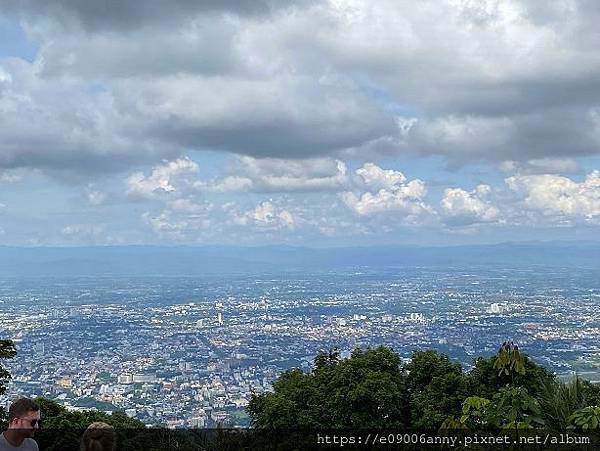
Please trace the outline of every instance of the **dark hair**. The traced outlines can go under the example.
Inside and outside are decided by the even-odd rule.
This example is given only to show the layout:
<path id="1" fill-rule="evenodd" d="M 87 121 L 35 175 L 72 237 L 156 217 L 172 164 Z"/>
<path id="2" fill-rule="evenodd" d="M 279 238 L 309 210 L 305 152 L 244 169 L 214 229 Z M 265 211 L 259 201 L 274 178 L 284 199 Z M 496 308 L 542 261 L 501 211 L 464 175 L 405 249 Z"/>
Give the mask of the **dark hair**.
<path id="1" fill-rule="evenodd" d="M 40 408 L 39 404 L 34 400 L 27 398 L 19 398 L 12 403 L 9 408 L 9 423 L 13 421 L 16 418 L 26 415 L 30 412 L 39 412 Z"/>
<path id="2" fill-rule="evenodd" d="M 84 433 L 81 442 L 81 451 L 114 451 L 116 448 L 115 432 L 113 427 L 103 422 L 95 422 L 90 424 Z"/>

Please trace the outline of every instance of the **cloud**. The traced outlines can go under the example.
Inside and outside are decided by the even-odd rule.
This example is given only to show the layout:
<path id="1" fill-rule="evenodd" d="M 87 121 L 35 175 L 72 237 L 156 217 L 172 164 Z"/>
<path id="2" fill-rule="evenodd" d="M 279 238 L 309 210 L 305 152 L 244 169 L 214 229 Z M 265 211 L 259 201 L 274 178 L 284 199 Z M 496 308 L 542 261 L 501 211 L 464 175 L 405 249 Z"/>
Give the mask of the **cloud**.
<path id="1" fill-rule="evenodd" d="M 346 205 L 360 216 L 366 216 L 384 212 L 395 211 L 405 215 L 409 221 L 414 221 L 416 217 L 433 212 L 423 201 L 427 191 L 424 182 L 418 179 L 406 183 L 406 177 L 398 171 L 384 170 L 372 163 L 366 163 L 363 167 L 357 170 L 356 174 L 361 177 L 368 186 L 387 186 L 374 193 L 370 192 L 359 193 L 348 191 L 341 194 L 341 198 Z"/>
<path id="2" fill-rule="evenodd" d="M 393 170 L 385 170 L 381 168 L 373 163 L 365 163 L 363 167 L 356 170 L 356 174 L 361 177 L 365 184 L 367 186 L 371 188 L 379 188 L 392 189 L 406 182 L 406 177 L 401 172 Z"/>
<path id="3" fill-rule="evenodd" d="M 254 186 L 254 182 L 249 178 L 242 176 L 231 175 L 208 182 L 202 181 L 195 182 L 194 186 L 201 190 L 216 192 L 225 192 L 250 191 Z"/>
<path id="4" fill-rule="evenodd" d="M 539 20 L 543 14 L 529 2 L 513 0 L 504 2 L 438 1 L 410 2 L 406 1 L 356 2 L 331 2 L 336 6 L 327 18 L 337 26 L 324 27 L 314 26 L 314 46 L 302 45 L 297 46 L 316 62 L 320 51 L 326 55 L 323 60 L 345 72 L 368 74 L 370 83 L 378 88 L 378 98 L 397 111 L 415 111 L 405 117 L 416 121 L 400 142 L 399 149 L 421 153 L 445 155 L 456 161 L 523 159 L 585 155 L 598 152 L 599 144 L 596 108 L 600 97 L 599 83 L 600 65 L 589 33 L 600 12 L 589 2 L 573 2 L 570 7 L 561 7 L 566 2 L 550 1 L 547 8 L 561 11 L 558 21 Z M 313 21 L 322 24 L 323 16 L 312 16 Z"/>
<path id="5" fill-rule="evenodd" d="M 278 74 L 272 77 L 255 80 L 241 79 L 234 77 L 209 77 L 181 75 L 150 80 L 123 81 L 120 85 L 122 109 L 142 120 L 155 138 L 181 148 L 222 150 L 256 157 L 303 158 L 329 154 L 354 146 L 360 146 L 384 136 L 396 133 L 397 127 L 393 118 L 389 117 L 360 90 L 339 86 L 321 86 L 314 77 Z"/>
<path id="6" fill-rule="evenodd" d="M 506 179 L 506 183 L 511 190 L 522 196 L 522 205 L 528 209 L 540 212 L 546 216 L 557 216 L 564 219 L 583 220 L 587 222 L 596 222 L 600 214 L 600 171 L 595 170 L 587 175 L 581 183 L 563 176 L 546 174 L 538 175 L 512 176 Z"/>
<path id="7" fill-rule="evenodd" d="M 61 235 L 63 239 L 70 243 L 79 244 L 85 243 L 90 244 L 103 244 L 110 243 L 112 239 L 108 234 L 106 224 L 71 224 L 61 228 Z"/>
<path id="8" fill-rule="evenodd" d="M 210 182 L 199 182 L 196 186 L 212 191 L 222 192 L 231 191 L 280 192 L 321 191 L 334 191 L 342 189 L 348 185 L 347 169 L 345 163 L 339 160 L 324 158 L 315 158 L 299 160 L 287 159 L 266 158 L 260 159 L 242 156 L 237 159 L 231 169 L 232 175 L 217 179 Z"/>
<path id="9" fill-rule="evenodd" d="M 55 175 L 66 172 L 81 176 L 122 170 L 132 165 L 156 160 L 158 156 L 171 156 L 178 153 L 172 149 L 168 149 L 140 134 L 139 123 L 130 117 L 126 117 L 117 109 L 113 95 L 105 90 L 91 89 L 90 84 L 77 78 L 43 79 L 39 73 L 39 64 L 13 59 L 0 60 L 0 67 L 12 75 L 0 93 L 0 169 L 31 168 L 44 170 Z"/>
<path id="10" fill-rule="evenodd" d="M 256 226 L 258 229 L 269 230 L 287 229 L 292 230 L 296 227 L 296 221 L 293 215 L 287 210 L 276 206 L 270 201 L 262 201 L 253 209 L 248 211 L 241 215 L 235 215 L 234 219 L 234 223 L 244 226 Z"/>
<path id="11" fill-rule="evenodd" d="M 142 216 L 143 221 L 147 224 L 150 225 L 155 232 L 169 236 L 170 238 L 181 239 L 186 237 L 185 232 L 189 225 L 188 221 L 182 220 L 174 220 L 172 217 L 172 212 L 166 210 L 156 214 L 152 214 L 149 212 L 145 212 Z"/>
<path id="12" fill-rule="evenodd" d="M 159 237 L 177 241 L 195 241 L 201 236 L 214 229 L 213 231 L 219 231 L 218 227 L 215 223 L 219 220 L 212 216 L 213 205 L 209 203 L 198 204 L 190 200 L 179 199 L 168 203 L 168 207 L 158 212 L 146 212 L 142 214 L 142 220 L 145 224 L 149 225 L 152 229 Z"/>
<path id="13" fill-rule="evenodd" d="M 500 168 L 503 172 L 507 173 L 524 175 L 537 174 L 549 174 L 574 173 L 578 171 L 579 167 L 576 161 L 572 159 L 565 159 L 544 158 L 540 159 L 534 159 L 522 162 L 511 160 L 505 161 L 500 164 Z"/>
<path id="14" fill-rule="evenodd" d="M 5 184 L 15 183 L 21 180 L 22 179 L 22 175 L 14 172 L 15 171 L 4 171 L 0 170 L 0 183 L 7 183 Z"/>
<path id="15" fill-rule="evenodd" d="M 131 2 L 17 1 L 4 2 L 4 10 L 18 15 L 29 37 L 40 46 L 34 64 L 16 59 L 0 59 L 0 128 L 0 168 L 28 167 L 88 174 L 130 170 L 134 167 L 176 157 L 191 149 L 224 151 L 257 158 L 338 158 L 350 154 L 371 161 L 377 152 L 395 153 L 440 154 L 459 164 L 479 160 L 494 162 L 573 158 L 597 153 L 600 148 L 600 61 L 592 37 L 600 12 L 591 2 L 548 1 L 544 11 L 525 0 L 499 2 L 382 0 L 318 1 Z"/>
<path id="16" fill-rule="evenodd" d="M 501 218 L 500 210 L 487 199 L 491 191 L 490 185 L 479 185 L 473 191 L 468 191 L 458 188 L 449 188 L 444 191 L 443 198 L 440 203 L 444 217 L 444 222 L 449 225 L 456 226 L 464 226 L 479 223 L 483 223 L 498 222 Z"/>
<path id="17" fill-rule="evenodd" d="M 95 189 L 94 184 L 89 184 L 85 190 L 85 194 L 86 198 L 90 205 L 98 206 L 103 204 L 107 201 L 108 197 L 108 193 Z"/>
<path id="18" fill-rule="evenodd" d="M 311 192 L 338 191 L 348 187 L 351 182 L 347 175 L 346 164 L 340 160 L 317 158 L 300 160 L 267 158 L 237 157 L 225 175 L 218 176 L 211 179 L 201 178 L 198 165 L 188 157 L 182 157 L 153 167 L 150 176 L 140 172 L 131 173 L 126 179 L 129 195 L 140 198 L 155 199 L 166 194 L 172 194 L 179 190 L 178 196 L 188 193 L 267 192 Z"/>
<path id="19" fill-rule="evenodd" d="M 195 176 L 199 170 L 198 164 L 187 157 L 174 160 L 154 167 L 150 175 L 146 176 L 141 172 L 137 172 L 129 176 L 126 181 L 128 188 L 128 194 L 134 197 L 150 199 L 157 198 L 178 191 L 180 185 L 189 186 L 193 184 L 193 180 L 189 176 Z"/>
<path id="20" fill-rule="evenodd" d="M 204 14 L 226 13 L 241 16 L 248 16 L 263 15 L 278 9 L 306 3 L 300 0 L 291 1 L 251 0 L 153 0 L 118 2 L 107 0 L 102 0 L 91 2 L 82 2 L 75 0 L 50 0 L 41 2 L 34 0 L 5 0 L 2 5 L 5 10 L 23 15 L 28 18 L 51 17 L 65 26 L 79 26 L 91 32 L 106 30 L 123 32 L 140 27 L 169 27 Z"/>
<path id="21" fill-rule="evenodd" d="M 173 211 L 195 214 L 199 213 L 203 213 L 208 211 L 212 208 L 211 204 L 207 203 L 199 203 L 191 199 L 187 198 L 179 198 L 167 202 L 167 206 Z"/>

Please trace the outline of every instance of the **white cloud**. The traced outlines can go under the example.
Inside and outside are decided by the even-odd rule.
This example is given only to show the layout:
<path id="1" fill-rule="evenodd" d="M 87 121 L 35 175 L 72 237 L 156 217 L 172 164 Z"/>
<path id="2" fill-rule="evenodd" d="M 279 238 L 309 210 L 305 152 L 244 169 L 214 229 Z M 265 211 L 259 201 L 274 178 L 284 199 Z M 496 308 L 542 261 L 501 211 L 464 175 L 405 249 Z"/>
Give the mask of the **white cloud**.
<path id="1" fill-rule="evenodd" d="M 85 191 L 86 197 L 89 204 L 96 206 L 104 204 L 108 198 L 108 193 L 95 189 L 94 184 L 88 184 Z"/>
<path id="2" fill-rule="evenodd" d="M 406 181 L 406 177 L 399 171 L 391 170 L 385 170 L 372 163 L 365 163 L 362 168 L 356 170 L 356 174 L 361 177 L 367 186 L 373 188 L 378 188 L 393 189 L 397 186 L 402 184 Z"/>
<path id="3" fill-rule="evenodd" d="M 180 185 L 188 187 L 193 185 L 194 181 L 191 177 L 196 175 L 199 170 L 198 164 L 187 157 L 183 157 L 154 167 L 150 175 L 146 176 L 141 172 L 137 172 L 129 176 L 126 181 L 128 186 L 128 193 L 132 196 L 150 199 L 178 191 Z"/>
<path id="4" fill-rule="evenodd" d="M 500 220 L 500 210 L 487 199 L 491 191 L 490 185 L 479 185 L 473 191 L 468 191 L 458 188 L 449 188 L 445 190 L 441 205 L 442 211 L 445 217 L 445 222 L 450 225 L 466 225 L 485 222 L 496 222 Z"/>
<path id="5" fill-rule="evenodd" d="M 4 171 L 0 170 L 0 183 L 7 183 L 5 184 L 14 183 L 19 181 L 23 178 L 20 174 L 18 174 L 13 171 L 7 171 L 9 170 Z"/>
<path id="6" fill-rule="evenodd" d="M 546 174 L 542 175 L 530 175 L 509 177 L 505 180 L 510 189 L 523 196 L 523 204 L 526 208 L 539 211 L 548 216 L 556 215 L 576 219 L 583 219 L 587 221 L 597 220 L 600 215 L 600 171 L 596 170 L 589 174 L 581 183 L 563 176 Z"/>
<path id="7" fill-rule="evenodd" d="M 154 215 L 148 212 L 146 212 L 142 215 L 142 219 L 148 224 L 157 232 L 170 234 L 181 235 L 181 232 L 185 229 L 186 223 L 178 222 L 171 220 L 171 212 L 167 211 L 163 211 L 158 214 Z"/>
<path id="8" fill-rule="evenodd" d="M 296 226 L 296 221 L 293 215 L 287 210 L 276 206 L 270 201 L 262 201 L 255 208 L 240 215 L 234 213 L 234 222 L 239 225 L 247 226 L 250 225 L 258 227 L 260 229 L 270 230 L 285 229 L 293 230 Z"/>
<path id="9" fill-rule="evenodd" d="M 424 182 L 418 179 L 413 180 L 407 183 L 405 177 L 401 172 L 388 170 L 384 170 L 372 163 L 366 163 L 363 167 L 357 170 L 356 174 L 362 178 L 367 185 L 372 187 L 385 186 L 374 193 L 370 192 L 358 193 L 349 191 L 342 193 L 341 197 L 345 204 L 359 215 L 364 216 L 382 212 L 396 211 L 405 215 L 412 221 L 418 216 L 428 213 L 432 213 L 432 209 L 423 202 L 427 191 Z"/>
<path id="10" fill-rule="evenodd" d="M 158 213 L 145 212 L 142 216 L 142 220 L 147 224 L 151 226 L 155 233 L 162 237 L 179 241 L 185 240 L 192 241 L 202 232 L 210 228 L 212 224 L 212 220 L 208 217 L 206 209 L 192 207 L 193 213 L 188 210 L 174 209 L 165 209 Z"/>

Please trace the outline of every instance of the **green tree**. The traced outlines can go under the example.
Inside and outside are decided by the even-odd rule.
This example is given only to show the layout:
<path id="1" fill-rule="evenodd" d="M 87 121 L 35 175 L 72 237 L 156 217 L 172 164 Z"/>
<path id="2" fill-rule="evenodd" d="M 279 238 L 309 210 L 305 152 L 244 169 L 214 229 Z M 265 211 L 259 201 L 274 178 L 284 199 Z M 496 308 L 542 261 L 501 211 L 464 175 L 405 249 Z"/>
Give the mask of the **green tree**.
<path id="1" fill-rule="evenodd" d="M 541 416 L 542 414 L 540 407 L 536 399 L 531 396 L 524 387 L 512 387 L 508 386 L 501 389 L 494 396 L 490 405 L 490 417 L 492 424 L 500 428 L 511 429 L 529 428 L 543 426 L 544 422 Z"/>
<path id="2" fill-rule="evenodd" d="M 86 428 L 93 422 L 104 422 L 114 427 L 118 441 L 121 445 L 120 449 L 135 449 L 127 446 L 131 441 L 132 437 L 136 437 L 143 443 L 146 439 L 141 431 L 145 430 L 145 425 L 141 422 L 131 418 L 121 412 L 116 412 L 109 414 L 103 412 L 87 410 L 81 411 L 70 411 L 56 402 L 45 398 L 37 398 L 36 400 L 40 406 L 43 428 L 36 434 L 36 438 L 41 448 L 49 451 L 56 450 L 66 451 L 79 449 L 79 440 Z M 131 433 L 132 429 L 136 433 Z"/>
<path id="3" fill-rule="evenodd" d="M 582 380 L 581 382 L 584 401 L 587 406 L 600 406 L 600 384 L 596 383 L 592 383 L 587 380 Z"/>
<path id="4" fill-rule="evenodd" d="M 542 366 L 537 364 L 524 353 L 509 355 L 501 348 L 497 354 L 489 358 L 481 357 L 475 359 L 473 367 L 468 376 L 472 394 L 490 399 L 500 389 L 508 385 L 526 388 L 528 392 L 534 396 L 538 396 L 542 392 L 544 383 L 552 383 L 555 379 L 555 375 Z"/>
<path id="5" fill-rule="evenodd" d="M 492 405 L 491 401 L 485 398 L 472 396 L 465 399 L 462 406 L 462 414 L 459 421 L 473 431 L 488 425 L 489 417 L 489 412 Z"/>
<path id="6" fill-rule="evenodd" d="M 10 373 L 2 365 L 2 360 L 7 359 L 13 359 L 16 355 L 16 348 L 14 342 L 10 340 L 2 339 L 4 340 L 0 340 L 0 395 L 3 395 L 6 391 L 7 385 L 11 378 Z M 0 406 L 0 424 L 6 421 L 6 413 L 4 408 Z"/>
<path id="7" fill-rule="evenodd" d="M 407 385 L 410 396 L 410 403 L 411 423 L 413 427 L 430 429 L 439 427 L 447 417 L 460 414 L 463 401 L 470 393 L 467 377 L 464 373 L 462 367 L 459 363 L 451 362 L 447 356 L 434 351 L 418 351 L 412 354 L 411 361 L 404 366 L 407 373 Z"/>
<path id="8" fill-rule="evenodd" d="M 334 351 L 321 353 L 316 357 L 313 371 L 308 374 L 296 369 L 284 372 L 274 384 L 272 393 L 257 394 L 253 396 L 247 409 L 254 427 L 287 429 L 304 428 L 397 428 L 406 426 L 408 404 L 405 377 L 398 354 L 387 348 L 381 347 L 374 349 L 362 350 L 356 349 L 348 359 L 341 359 L 338 353 Z"/>

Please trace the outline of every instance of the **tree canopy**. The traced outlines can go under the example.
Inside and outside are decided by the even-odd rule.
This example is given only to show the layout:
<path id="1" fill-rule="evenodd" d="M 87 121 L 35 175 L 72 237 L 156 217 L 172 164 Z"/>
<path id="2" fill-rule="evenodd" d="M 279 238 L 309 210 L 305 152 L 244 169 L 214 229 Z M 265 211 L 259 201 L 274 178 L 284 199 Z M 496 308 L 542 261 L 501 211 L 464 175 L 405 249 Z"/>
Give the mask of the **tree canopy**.
<path id="1" fill-rule="evenodd" d="M 256 426 L 266 428 L 310 429 L 332 427 L 336 428 L 349 427 L 358 428 L 386 426 L 399 428 L 407 425 L 408 396 L 405 387 L 406 379 L 403 373 L 400 357 L 388 348 L 381 347 L 364 351 L 356 348 L 349 359 L 342 359 L 336 351 L 320 353 L 315 359 L 314 370 L 309 374 L 296 369 L 284 372 L 274 384 L 274 392 L 254 396 L 247 409 Z"/>
<path id="2" fill-rule="evenodd" d="M 600 398 L 600 387 L 581 380 L 565 383 L 557 379 L 553 373 L 536 363 L 511 342 L 505 342 L 494 356 L 476 358 L 470 371 L 465 371 L 460 363 L 454 362 L 447 356 L 436 351 L 415 351 L 409 361 L 403 362 L 399 355 L 389 348 L 357 349 L 346 359 L 342 359 L 337 351 L 322 352 L 316 356 L 313 369 L 309 372 L 293 369 L 283 372 L 273 385 L 273 392 L 254 394 L 247 409 L 254 427 L 271 429 L 326 428 L 365 428 L 387 429 L 404 428 L 427 429 L 450 428 L 473 429 L 491 427 L 509 429 L 544 427 L 557 430 L 598 427 L 595 419 L 598 411 L 588 407 L 597 406 Z"/>

